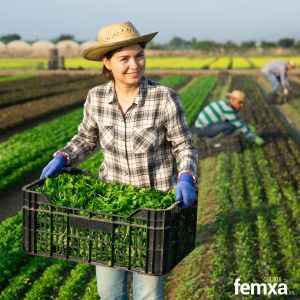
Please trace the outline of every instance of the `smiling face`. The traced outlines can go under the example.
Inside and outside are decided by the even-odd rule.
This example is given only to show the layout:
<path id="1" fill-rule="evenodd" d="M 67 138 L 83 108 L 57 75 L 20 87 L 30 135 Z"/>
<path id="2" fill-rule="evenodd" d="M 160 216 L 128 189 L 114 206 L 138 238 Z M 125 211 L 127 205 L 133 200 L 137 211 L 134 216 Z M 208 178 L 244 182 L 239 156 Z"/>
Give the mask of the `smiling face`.
<path id="1" fill-rule="evenodd" d="M 106 68 L 112 72 L 116 84 L 120 84 L 128 86 L 137 86 L 139 83 L 141 78 L 144 74 L 146 61 L 145 60 L 144 49 L 138 44 L 133 44 L 135 45 L 130 45 L 122 48 L 114 53 L 111 58 L 104 57 L 103 62 Z"/>

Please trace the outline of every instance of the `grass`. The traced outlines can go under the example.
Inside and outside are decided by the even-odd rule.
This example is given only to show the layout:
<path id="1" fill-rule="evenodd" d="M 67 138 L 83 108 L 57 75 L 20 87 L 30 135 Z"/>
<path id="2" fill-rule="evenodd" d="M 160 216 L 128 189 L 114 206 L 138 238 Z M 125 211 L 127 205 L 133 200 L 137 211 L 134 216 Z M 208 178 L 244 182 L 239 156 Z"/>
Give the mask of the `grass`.
<path id="1" fill-rule="evenodd" d="M 7 75 L 3 76 L 0 76 L 0 82 L 5 82 L 10 81 L 23 79 L 27 79 L 35 76 L 31 75 L 27 75 L 23 74 L 25 75 L 19 75 L 5 76 Z"/>

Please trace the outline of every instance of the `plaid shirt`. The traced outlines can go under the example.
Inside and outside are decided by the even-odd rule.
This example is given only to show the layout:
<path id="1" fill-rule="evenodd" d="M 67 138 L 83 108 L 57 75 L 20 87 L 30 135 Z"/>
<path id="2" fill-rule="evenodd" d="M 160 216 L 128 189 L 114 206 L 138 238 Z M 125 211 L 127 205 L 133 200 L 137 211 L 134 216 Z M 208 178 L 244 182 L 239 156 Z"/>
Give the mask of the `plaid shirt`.
<path id="1" fill-rule="evenodd" d="M 105 84 L 97 86 L 89 91 L 84 107 L 84 115 L 82 123 L 78 126 L 78 132 L 62 151 L 68 155 L 70 164 L 85 158 L 100 145 L 104 154 L 104 160 L 99 171 L 99 177 L 103 180 L 118 183 L 131 184 L 138 187 L 150 187 L 165 191 L 170 189 L 177 179 L 177 172 L 189 171 L 196 179 L 197 155 L 190 131 L 186 123 L 185 114 L 179 96 L 175 91 L 149 79 L 143 77 L 140 83 L 139 92 L 132 105 L 124 115 L 120 110 L 114 91 L 114 85 L 111 81 Z"/>
<path id="2" fill-rule="evenodd" d="M 287 77 L 287 65 L 285 62 L 279 61 L 273 61 L 268 63 L 262 68 L 262 72 L 267 75 L 270 74 L 272 74 L 276 76 L 280 81 L 282 86 L 288 86 L 289 84 Z"/>

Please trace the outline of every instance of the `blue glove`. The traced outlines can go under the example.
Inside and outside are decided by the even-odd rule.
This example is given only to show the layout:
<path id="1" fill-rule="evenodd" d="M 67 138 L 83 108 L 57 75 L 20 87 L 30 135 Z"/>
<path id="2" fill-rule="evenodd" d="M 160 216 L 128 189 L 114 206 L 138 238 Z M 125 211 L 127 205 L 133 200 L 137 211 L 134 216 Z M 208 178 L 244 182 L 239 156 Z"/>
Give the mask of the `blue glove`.
<path id="1" fill-rule="evenodd" d="M 60 154 L 56 154 L 54 158 L 49 162 L 43 170 L 41 175 L 40 178 L 41 179 L 54 176 L 57 173 L 64 167 L 67 165 L 67 160 L 64 155 Z"/>
<path id="2" fill-rule="evenodd" d="M 182 174 L 176 186 L 176 201 L 182 201 L 182 208 L 186 208 L 192 205 L 196 200 L 196 193 L 193 184 L 193 178 L 189 173 L 185 173 L 183 174 Z"/>

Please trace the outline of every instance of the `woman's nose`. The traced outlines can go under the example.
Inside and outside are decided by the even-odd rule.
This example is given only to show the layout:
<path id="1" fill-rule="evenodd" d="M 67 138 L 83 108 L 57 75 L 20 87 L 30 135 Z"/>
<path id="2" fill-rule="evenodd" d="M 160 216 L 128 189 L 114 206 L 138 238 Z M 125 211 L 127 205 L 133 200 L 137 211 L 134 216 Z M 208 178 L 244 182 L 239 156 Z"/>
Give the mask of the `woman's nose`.
<path id="1" fill-rule="evenodd" d="M 135 58 L 131 58 L 133 59 L 130 59 L 130 67 L 133 68 L 137 68 L 138 66 L 137 60 Z"/>

